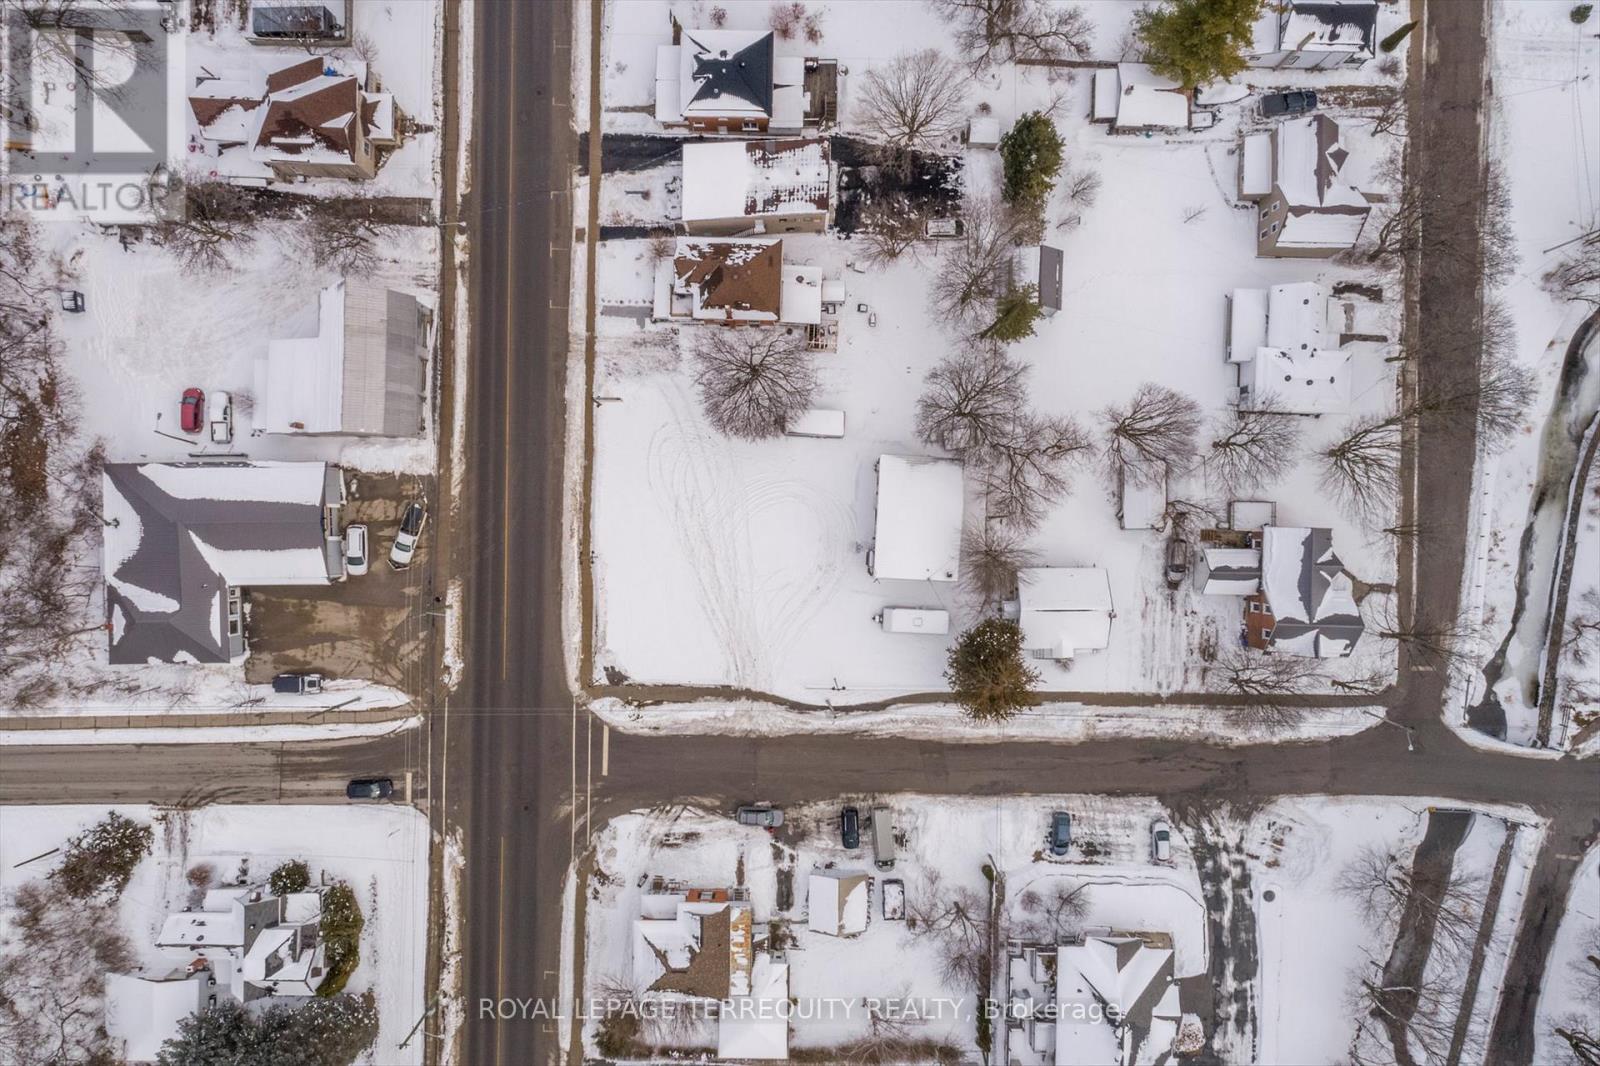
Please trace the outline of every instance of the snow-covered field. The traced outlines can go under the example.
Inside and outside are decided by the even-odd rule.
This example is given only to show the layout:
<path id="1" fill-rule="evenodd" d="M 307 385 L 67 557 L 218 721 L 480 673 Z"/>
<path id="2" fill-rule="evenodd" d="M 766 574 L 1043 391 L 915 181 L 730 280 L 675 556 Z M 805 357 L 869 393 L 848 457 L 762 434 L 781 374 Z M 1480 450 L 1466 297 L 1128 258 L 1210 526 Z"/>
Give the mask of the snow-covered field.
<path id="1" fill-rule="evenodd" d="M 1566 911 L 1546 966 L 1540 995 L 1534 1059 L 1542 1063 L 1577 1063 L 1566 1041 L 1556 1035 L 1556 1028 L 1576 1029 L 1593 1034 L 1600 1033 L 1600 969 L 1593 960 L 1600 955 L 1600 848 L 1591 848 L 1572 882 Z"/>
<path id="2" fill-rule="evenodd" d="M 263 878 L 285 859 L 306 859 L 312 876 L 345 881 L 353 887 L 364 916 L 360 963 L 346 987 L 352 993 L 373 992 L 380 1012 L 380 1034 L 374 1046 L 360 1061 L 380 1066 L 422 1062 L 420 1041 L 399 1046 L 423 1011 L 426 952 L 429 836 L 426 819 L 417 810 L 399 806 L 210 806 L 180 811 L 133 805 L 116 807 L 78 806 L 0 807 L 0 894 L 0 919 L 5 918 L 9 891 L 26 882 L 46 875 L 56 859 L 44 855 L 115 810 L 132 820 L 155 826 L 154 852 L 140 863 L 118 906 L 121 924 L 139 964 L 160 975 L 185 961 L 159 952 L 153 944 L 168 914 L 183 910 L 192 889 L 184 877 L 195 866 L 209 862 L 221 877 L 230 877 L 246 863 L 253 878 Z"/>
<path id="3" fill-rule="evenodd" d="M 867 1025 L 860 1002 L 869 998 L 948 1002 L 913 1027 L 912 1038 L 951 1044 L 965 1057 L 975 1055 L 974 989 L 952 985 L 940 973 L 938 945 L 903 922 L 882 918 L 882 879 L 901 879 L 908 900 L 969 890 L 987 899 L 989 886 L 984 867 L 989 864 L 1003 881 L 1007 928 L 1020 927 L 1026 916 L 1025 894 L 1046 895 L 1058 881 L 1087 886 L 1088 908 L 1080 926 L 1171 933 L 1178 978 L 1206 972 L 1208 946 L 1199 882 L 1182 839 L 1176 841 L 1170 866 L 1150 863 L 1150 823 L 1165 813 L 1153 800 L 1079 796 L 1033 797 L 986 800 L 893 796 L 841 798 L 866 810 L 878 802 L 891 807 L 898 850 L 893 872 L 873 871 L 870 837 L 864 829 L 862 850 L 845 851 L 838 838 L 838 805 L 787 809 L 785 826 L 776 840 L 761 829 L 736 826 L 726 816 L 679 806 L 615 818 L 598 836 L 586 926 L 585 987 L 591 998 L 632 981 L 633 922 L 639 915 L 641 887 L 652 876 L 696 887 L 747 887 L 757 929 L 776 923 L 789 931 L 790 994 L 813 1014 L 795 1017 L 792 1047 L 830 1048 L 864 1036 Z M 808 929 L 807 876 L 814 868 L 873 874 L 867 930 L 858 936 L 838 938 Z M 1044 844 L 1053 809 L 1071 812 L 1074 849 L 1066 859 L 1049 858 Z M 779 906 L 780 880 L 792 884 L 792 905 Z M 592 1018 L 585 1030 L 586 1047 L 592 1047 L 596 1026 Z M 837 1000 L 858 1004 L 853 1012 L 827 1005 Z M 686 1047 L 706 1034 L 685 1034 Z"/>
<path id="4" fill-rule="evenodd" d="M 1486 659 L 1509 634 L 1522 564 L 1520 556 L 1522 531 L 1532 520 L 1531 503 L 1539 477 L 1546 422 L 1586 421 L 1600 404 L 1600 352 L 1590 345 L 1588 377 L 1573 410 L 1553 412 L 1558 378 L 1573 329 L 1592 308 L 1555 299 L 1541 287 L 1541 277 L 1571 246 L 1571 241 L 1600 223 L 1600 138 L 1595 132 L 1600 109 L 1600 41 L 1594 37 L 1594 23 L 1578 27 L 1568 18 L 1572 5 L 1525 0 L 1496 0 L 1490 45 L 1495 109 L 1487 144 L 1508 182 L 1519 260 L 1515 273 L 1493 298 L 1503 300 L 1516 324 L 1515 357 L 1536 372 L 1541 386 L 1531 413 L 1531 424 L 1505 451 L 1479 464 L 1479 501 L 1474 510 L 1475 540 L 1464 600 L 1481 626 L 1480 651 Z M 1506 649 L 1506 665 L 1495 691 L 1507 715 L 1507 741 L 1525 745 L 1534 738 L 1538 714 L 1530 689 L 1543 649 L 1543 627 L 1561 515 L 1548 512 L 1540 524 L 1527 581 L 1526 617 Z M 1474 703 L 1481 695 L 1481 684 L 1470 693 Z"/>
<path id="5" fill-rule="evenodd" d="M 585 680 L 738 685 L 810 702 L 857 703 L 939 688 L 949 639 L 888 634 L 875 619 L 885 606 L 947 609 L 955 632 L 977 618 L 977 605 L 948 584 L 873 579 L 864 562 L 873 537 L 876 460 L 883 454 L 929 454 L 913 429 L 913 409 L 925 374 L 963 341 L 940 327 L 929 311 L 927 285 L 939 262 L 936 241 L 915 261 L 859 273 L 846 266 L 861 250 L 834 235 L 784 239 L 784 260 L 818 265 L 847 286 L 837 352 L 818 355 L 822 384 L 816 405 L 846 411 L 845 439 L 728 440 L 702 419 L 692 376 L 693 327 L 646 326 L 618 312 L 642 310 L 650 301 L 651 258 L 645 241 L 609 241 L 599 247 L 597 395 L 614 399 L 595 408 L 596 676 Z M 1103 178 L 1098 202 L 1080 212 L 1056 198 L 1046 236 L 1065 253 L 1064 308 L 1011 351 L 1033 369 L 1029 391 L 1040 413 L 1070 415 L 1091 428 L 1105 407 L 1125 401 L 1144 381 L 1159 382 L 1196 399 L 1209 416 L 1221 413 L 1234 373 L 1224 361 L 1226 295 L 1234 288 L 1355 276 L 1329 261 L 1255 258 L 1255 208 L 1236 202 L 1237 137 L 1247 104 L 1225 109 L 1216 129 L 1180 137 L 1112 137 L 1088 122 L 1088 73 L 1005 68 L 976 81 L 970 105 L 987 104 L 1003 129 L 1024 111 L 1049 107 L 1066 144 L 1066 170 L 1094 170 Z M 1092 462 L 1076 473 L 1074 490 L 1030 537 L 1042 565 L 1101 565 L 1108 573 L 1115 613 L 1108 650 L 1080 655 L 1072 669 L 1044 663 L 1042 689 L 1058 691 L 1179 692 L 1212 688 L 1206 664 L 1237 639 L 1240 601 L 1166 589 L 1162 581 L 1164 533 L 1121 530 L 1109 478 Z M 650 97 L 651 48 L 664 40 L 665 4 L 610 7 L 605 80 L 608 130 L 657 130 L 650 117 L 630 110 Z M 1364 583 L 1393 580 L 1392 544 L 1357 527 L 1326 497 L 1308 460 L 1254 496 L 1277 501 L 1278 524 L 1330 526 L 1342 561 Z M 884 41 L 884 55 L 848 58 L 852 73 L 841 90 L 848 127 L 851 77 L 913 44 L 947 45 L 944 28 L 921 5 L 850 5 L 851 35 L 824 36 L 817 55 Z M 606 180 L 624 188 L 601 196 L 606 221 L 670 222 L 678 172 L 672 165 Z M 1393 403 L 1393 375 L 1386 344 L 1354 343 L 1351 416 Z M 1347 172 L 1357 181 L 1383 151 L 1355 117 L 1346 119 Z M 964 151 L 966 189 L 979 195 L 997 185 L 998 156 L 990 150 Z M 1391 667 L 1392 650 L 1370 635 L 1338 669 L 1353 674 Z M 1110 52 L 1134 5 L 1090 4 L 1100 44 Z M 1227 497 L 1197 474 L 1173 479 L 1169 497 L 1225 504 Z M 1302 447 L 1335 440 L 1347 415 L 1306 418 Z M 1384 286 L 1387 302 L 1372 313 L 1396 335 L 1398 286 L 1393 279 L 1361 276 Z M 982 505 L 969 480 L 966 521 L 982 523 Z M 760 4 L 732 9 L 729 24 L 752 21 Z M 880 38 L 867 31 L 880 17 L 898 28 Z M 678 5 L 680 18 L 693 19 L 696 5 Z"/>

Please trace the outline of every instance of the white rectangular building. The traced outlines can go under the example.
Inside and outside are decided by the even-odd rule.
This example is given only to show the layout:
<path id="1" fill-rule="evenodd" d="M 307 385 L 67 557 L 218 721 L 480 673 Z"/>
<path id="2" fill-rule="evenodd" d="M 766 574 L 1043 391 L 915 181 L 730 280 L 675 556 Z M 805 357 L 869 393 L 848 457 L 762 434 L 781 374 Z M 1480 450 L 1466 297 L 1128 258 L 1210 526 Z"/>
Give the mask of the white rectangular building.
<path id="1" fill-rule="evenodd" d="M 958 460 L 934 457 L 882 455 L 877 464 L 877 495 L 874 542 L 869 558 L 869 573 L 880 579 L 953 582 L 958 578 L 964 499 L 962 467 Z"/>
<path id="2" fill-rule="evenodd" d="M 1079 652 L 1105 649 L 1109 644 L 1111 620 L 1115 617 L 1107 571 L 1098 567 L 1043 567 L 1021 569 L 1018 574 L 1018 607 L 1024 647 L 1033 658 L 1071 661 Z"/>

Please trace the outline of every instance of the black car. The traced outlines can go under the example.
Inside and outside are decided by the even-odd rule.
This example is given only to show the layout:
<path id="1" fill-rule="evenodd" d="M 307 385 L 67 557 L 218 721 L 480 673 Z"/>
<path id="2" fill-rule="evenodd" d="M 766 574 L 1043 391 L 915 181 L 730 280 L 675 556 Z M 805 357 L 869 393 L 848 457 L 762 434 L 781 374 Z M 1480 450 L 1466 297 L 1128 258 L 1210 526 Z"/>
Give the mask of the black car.
<path id="1" fill-rule="evenodd" d="M 1272 117 L 1303 114 L 1315 110 L 1319 103 L 1315 92 L 1306 90 L 1285 92 L 1265 95 L 1261 100 L 1261 111 L 1264 116 Z"/>
<path id="2" fill-rule="evenodd" d="M 374 778 L 370 779 L 356 779 L 349 783 L 346 790 L 347 798 L 354 800 L 367 799 L 376 799 L 381 800 L 388 799 L 393 795 L 394 789 L 392 780 L 388 778 Z"/>
<path id="3" fill-rule="evenodd" d="M 846 849 L 853 850 L 860 848 L 860 822 L 858 809 L 853 806 L 847 806 L 842 809 L 840 823 L 842 844 Z"/>

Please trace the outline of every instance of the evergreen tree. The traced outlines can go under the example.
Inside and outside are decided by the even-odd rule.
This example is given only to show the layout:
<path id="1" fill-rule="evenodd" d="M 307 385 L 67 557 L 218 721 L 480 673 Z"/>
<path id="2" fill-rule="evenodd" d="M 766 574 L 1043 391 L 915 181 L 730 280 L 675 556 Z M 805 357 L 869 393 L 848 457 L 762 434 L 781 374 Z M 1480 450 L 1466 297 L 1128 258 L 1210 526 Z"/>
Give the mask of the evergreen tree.
<path id="1" fill-rule="evenodd" d="M 1004 169 L 1004 197 L 1009 202 L 1025 202 L 1040 204 L 1048 197 L 1063 161 L 1063 143 L 1051 120 L 1042 113 L 1036 111 L 1021 116 L 1013 126 L 1001 139 L 999 147 Z"/>
<path id="2" fill-rule="evenodd" d="M 1011 342 L 1033 335 L 1036 321 L 1042 310 L 1037 300 L 1037 286 L 1026 285 L 1009 292 L 998 301 L 995 321 L 978 335 L 983 338 L 1006 342 Z"/>
<path id="3" fill-rule="evenodd" d="M 135 822 L 114 811 L 103 820 L 84 832 L 69 839 L 63 861 L 50 875 L 69 896 L 83 901 L 97 896 L 109 901 L 118 899 L 130 880 L 140 861 L 151 852 L 154 830 L 148 825 Z"/>
<path id="4" fill-rule="evenodd" d="M 1135 14 L 1134 26 L 1149 65 L 1158 73 L 1173 78 L 1189 89 L 1217 80 L 1228 78 L 1246 69 L 1245 52 L 1251 46 L 1262 0 L 1165 0 L 1159 7 L 1142 9 Z"/>
<path id="5" fill-rule="evenodd" d="M 1039 681 L 1039 674 L 1024 663 L 1021 631 L 1016 623 L 991 617 L 963 633 L 949 653 L 946 678 L 957 700 L 971 718 L 978 720 L 1003 720 L 1012 717 L 1016 712 L 1033 704 L 1032 689 Z"/>
<path id="6" fill-rule="evenodd" d="M 308 864 L 303 860 L 287 860 L 274 869 L 269 876 L 268 882 L 270 890 L 274 895 L 283 896 L 304 891 L 310 884 L 310 874 Z"/>
<path id="7" fill-rule="evenodd" d="M 342 991 L 349 976 L 359 964 L 359 945 L 364 919 L 354 892 L 347 883 L 340 882 L 329 888 L 323 895 L 320 929 L 329 971 L 317 990 L 318 996 L 333 996 Z"/>
<path id="8" fill-rule="evenodd" d="M 375 1001 L 370 993 L 361 997 L 343 996 L 310 1000 L 298 1005 L 279 1003 L 262 1010 L 250 1010 L 230 1000 L 182 1019 L 177 1034 L 164 1043 L 156 1059 L 158 1066 L 301 1066 L 348 1066 L 377 1038 L 379 1019 Z"/>

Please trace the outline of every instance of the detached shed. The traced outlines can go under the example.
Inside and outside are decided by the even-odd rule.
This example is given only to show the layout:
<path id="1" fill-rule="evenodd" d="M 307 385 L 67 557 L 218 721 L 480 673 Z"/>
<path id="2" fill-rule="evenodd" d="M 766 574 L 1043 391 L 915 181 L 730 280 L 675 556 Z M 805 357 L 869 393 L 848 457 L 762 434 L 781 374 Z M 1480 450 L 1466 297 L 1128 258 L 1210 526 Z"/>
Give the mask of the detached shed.
<path id="1" fill-rule="evenodd" d="M 835 870 L 815 870 L 810 875 L 808 883 L 808 924 L 812 931 L 837 937 L 858 935 L 866 930 L 869 909 L 868 890 L 868 875 L 863 872 L 851 872 Z"/>
<path id="2" fill-rule="evenodd" d="M 955 582 L 958 576 L 964 497 L 962 466 L 958 460 L 932 457 L 882 455 L 877 464 L 877 496 L 874 543 L 868 558 L 868 570 L 875 578 Z"/>

